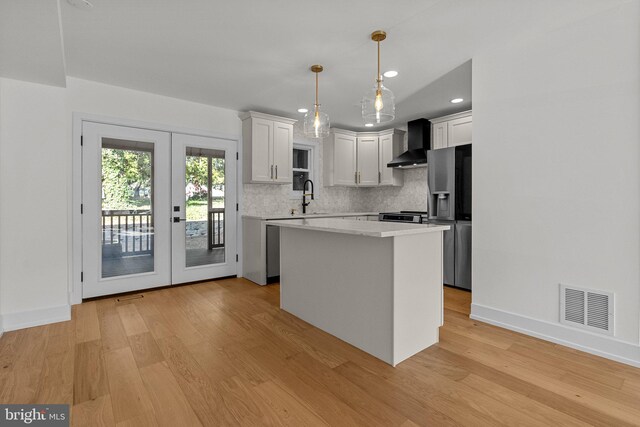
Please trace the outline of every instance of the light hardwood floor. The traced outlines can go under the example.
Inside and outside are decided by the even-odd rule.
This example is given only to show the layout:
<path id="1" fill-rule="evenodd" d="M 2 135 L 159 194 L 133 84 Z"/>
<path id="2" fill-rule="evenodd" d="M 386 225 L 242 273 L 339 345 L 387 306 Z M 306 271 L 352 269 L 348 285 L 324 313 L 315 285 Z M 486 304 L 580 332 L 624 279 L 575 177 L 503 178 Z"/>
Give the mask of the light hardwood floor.
<path id="1" fill-rule="evenodd" d="M 441 342 L 393 368 L 279 309 L 279 285 L 260 287 L 239 278 L 144 292 L 144 298 L 118 302 L 115 297 L 74 305 L 71 321 L 6 333 L 0 338 L 0 403 L 71 403 L 73 425 L 90 426 L 294 425 L 371 426 L 459 425 L 480 426 L 508 425 L 567 426 L 591 425 L 604 426 L 640 425 L 640 370 L 468 319 L 470 293 L 445 288 L 445 325 L 441 330 Z"/>

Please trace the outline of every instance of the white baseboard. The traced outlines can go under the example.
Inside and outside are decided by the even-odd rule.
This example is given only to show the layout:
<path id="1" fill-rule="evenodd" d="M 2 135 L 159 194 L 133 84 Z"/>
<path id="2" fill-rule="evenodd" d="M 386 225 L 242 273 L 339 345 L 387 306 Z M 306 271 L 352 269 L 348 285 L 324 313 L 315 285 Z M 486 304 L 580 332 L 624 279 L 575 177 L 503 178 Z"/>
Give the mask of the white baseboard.
<path id="1" fill-rule="evenodd" d="M 64 321 L 71 320 L 71 309 L 69 305 L 64 305 L 62 306 L 50 307 L 42 309 L 33 310 L 20 312 L 8 313 L 2 315 L 2 326 L 4 331 L 10 331 Z"/>
<path id="2" fill-rule="evenodd" d="M 640 345 L 619 340 L 613 337 L 572 328 L 561 324 L 544 321 L 472 303 L 470 317 L 473 319 L 569 347 L 640 368 Z"/>

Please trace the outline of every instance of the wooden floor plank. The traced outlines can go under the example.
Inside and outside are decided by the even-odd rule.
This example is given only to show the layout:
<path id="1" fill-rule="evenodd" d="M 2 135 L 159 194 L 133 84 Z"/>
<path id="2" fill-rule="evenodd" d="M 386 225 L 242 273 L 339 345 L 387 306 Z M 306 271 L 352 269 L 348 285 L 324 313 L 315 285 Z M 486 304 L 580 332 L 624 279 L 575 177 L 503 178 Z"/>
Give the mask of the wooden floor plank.
<path id="1" fill-rule="evenodd" d="M 124 304 L 116 306 L 116 310 L 120 317 L 125 332 L 127 336 L 130 336 L 148 332 L 147 326 L 139 313 L 135 304 Z"/>
<path id="2" fill-rule="evenodd" d="M 141 378 L 132 352 L 129 347 L 124 347 L 119 349 L 109 351 L 104 353 L 105 364 L 108 380 L 114 418 L 116 423 L 122 422 L 130 419 L 138 417 L 144 414 L 153 412 L 153 408 L 147 392 Z"/>
<path id="3" fill-rule="evenodd" d="M 104 395 L 94 399 L 85 401 L 79 404 L 73 405 L 71 412 L 71 425 L 79 427 L 93 426 L 98 427 L 110 427 L 115 426 L 112 411 L 110 395 Z"/>
<path id="4" fill-rule="evenodd" d="M 197 426 L 202 425 L 193 411 L 187 399 L 170 370 L 163 361 L 140 369 L 140 373 L 152 403 L 158 424 L 171 427 L 181 425 Z"/>
<path id="5" fill-rule="evenodd" d="M 127 335 L 117 310 L 113 299 L 104 299 L 96 302 L 97 306 L 97 312 L 100 330 L 100 334 L 102 338 L 102 344 L 105 351 L 114 350 L 128 346 Z"/>
<path id="6" fill-rule="evenodd" d="M 83 304 L 73 306 L 73 314 L 76 320 L 75 324 L 76 326 L 76 342 L 79 343 L 98 340 L 101 338 L 101 334 L 97 312 L 97 305 L 95 301 L 91 301 Z"/>
<path id="7" fill-rule="evenodd" d="M 487 425 L 640 426 L 640 369 L 469 319 L 471 293 L 445 287 L 445 323 L 440 332 L 441 342 L 404 361 L 395 368 L 279 309 L 279 285 L 260 286 L 235 278 L 141 292 L 141 298 L 123 301 L 111 296 L 72 307 L 72 321 L 4 333 L 0 340 L 0 401 L 4 403 L 71 403 L 72 425 L 120 426 L 189 425 L 347 425 L 380 426 Z"/>
<path id="8" fill-rule="evenodd" d="M 97 340 L 95 341 L 81 342 L 76 344 L 74 361 L 74 404 L 76 404 L 95 399 L 108 394 L 108 386 L 102 351 L 101 341 Z"/>
<path id="9" fill-rule="evenodd" d="M 140 368 L 163 361 L 164 359 L 153 337 L 149 331 L 141 334 L 128 336 L 128 341 L 137 365 Z"/>

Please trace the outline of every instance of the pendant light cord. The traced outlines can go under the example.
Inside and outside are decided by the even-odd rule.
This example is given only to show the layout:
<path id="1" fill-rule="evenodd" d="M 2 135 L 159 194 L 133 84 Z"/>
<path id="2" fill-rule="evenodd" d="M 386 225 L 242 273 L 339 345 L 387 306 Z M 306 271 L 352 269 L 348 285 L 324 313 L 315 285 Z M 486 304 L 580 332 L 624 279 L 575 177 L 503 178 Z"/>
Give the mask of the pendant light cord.
<path id="1" fill-rule="evenodd" d="M 380 41 L 377 41 L 378 58 L 377 63 L 377 67 L 378 65 L 376 80 L 378 84 L 378 90 L 380 90 L 381 81 L 380 74 Z"/>
<path id="2" fill-rule="evenodd" d="M 318 73 L 319 72 L 315 72 L 316 78 L 316 100 L 315 107 L 316 113 L 318 110 L 318 105 L 319 107 L 318 98 L 318 89 L 319 85 L 318 80 L 319 82 Z"/>

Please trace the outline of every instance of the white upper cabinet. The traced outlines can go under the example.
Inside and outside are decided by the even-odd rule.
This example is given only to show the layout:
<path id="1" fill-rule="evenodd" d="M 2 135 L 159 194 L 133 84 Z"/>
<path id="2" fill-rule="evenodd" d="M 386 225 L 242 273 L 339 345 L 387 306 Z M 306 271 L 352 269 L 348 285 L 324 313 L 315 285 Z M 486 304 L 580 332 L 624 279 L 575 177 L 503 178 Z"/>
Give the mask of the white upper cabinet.
<path id="1" fill-rule="evenodd" d="M 472 143 L 472 111 L 467 111 L 460 113 L 454 114 L 430 120 L 432 124 L 432 149 L 445 148 L 468 144 Z"/>
<path id="2" fill-rule="evenodd" d="M 437 123 L 432 125 L 432 137 L 431 148 L 434 149 L 446 148 L 448 143 L 447 134 L 448 126 L 448 122 Z"/>
<path id="3" fill-rule="evenodd" d="M 292 182 L 293 129 L 293 124 L 297 121 L 295 120 L 251 111 L 246 113 L 241 113 L 243 138 L 243 157 L 244 161 L 243 174 L 245 183 L 267 183 L 286 184 Z"/>
<path id="4" fill-rule="evenodd" d="M 379 132 L 364 132 L 358 133 L 346 130 L 332 129 L 330 136 L 323 141 L 323 173 L 325 186 L 358 186 L 403 185 L 402 171 L 388 167 L 385 165 L 402 152 L 404 132 L 399 130 L 392 129 Z"/>
<path id="5" fill-rule="evenodd" d="M 403 171 L 396 168 L 387 167 L 387 164 L 403 152 L 404 144 L 404 132 L 399 130 L 391 129 L 391 130 L 380 132 L 379 141 L 379 185 L 384 186 L 399 186 L 403 185 Z"/>
<path id="6" fill-rule="evenodd" d="M 449 147 L 468 144 L 472 143 L 472 118 L 470 114 L 469 116 L 447 121 L 448 143 Z"/>
<path id="7" fill-rule="evenodd" d="M 293 125 L 279 122 L 274 122 L 273 154 L 273 158 L 272 162 L 275 168 L 274 175 L 274 180 L 280 183 L 292 183 L 292 167 L 293 145 Z"/>
<path id="8" fill-rule="evenodd" d="M 365 136 L 357 138 L 357 171 L 358 175 L 357 180 L 357 185 L 368 186 L 377 186 L 379 181 L 379 157 L 378 136 Z"/>
<path id="9" fill-rule="evenodd" d="M 323 163 L 323 173 L 325 186 L 352 186 L 356 185 L 357 176 L 356 163 L 356 133 L 342 130 L 332 129 L 329 137 L 324 139 L 322 143 L 324 148 Z"/>

